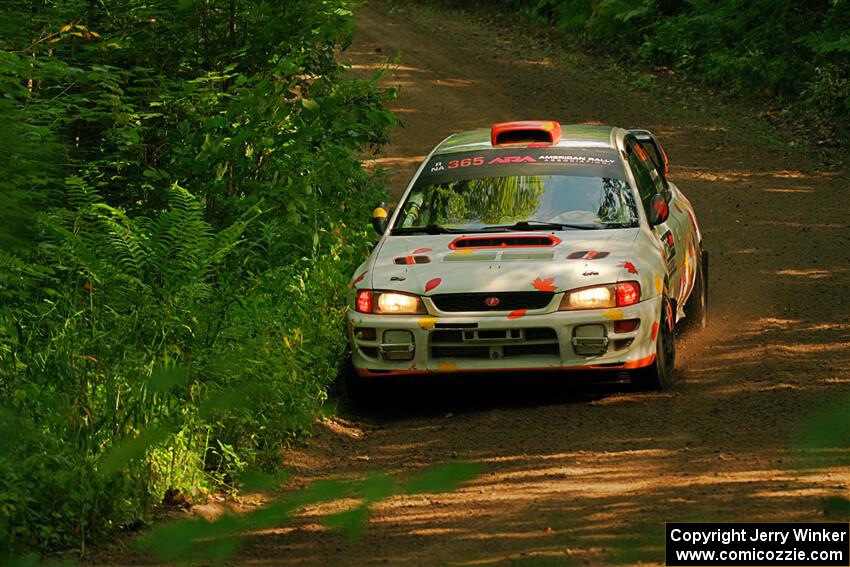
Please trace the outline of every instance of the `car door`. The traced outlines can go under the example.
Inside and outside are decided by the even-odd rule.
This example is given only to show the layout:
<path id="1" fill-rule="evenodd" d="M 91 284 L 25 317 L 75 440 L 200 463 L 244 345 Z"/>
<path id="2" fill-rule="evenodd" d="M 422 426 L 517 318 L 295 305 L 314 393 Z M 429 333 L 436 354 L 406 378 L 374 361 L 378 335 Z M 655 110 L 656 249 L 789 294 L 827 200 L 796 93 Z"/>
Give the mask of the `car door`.
<path id="1" fill-rule="evenodd" d="M 626 152 L 629 164 L 638 187 L 643 207 L 649 218 L 649 207 L 654 196 L 658 194 L 664 197 L 670 212 L 666 221 L 653 227 L 653 231 L 661 244 L 667 265 L 670 297 L 680 302 L 684 299 L 684 294 L 687 290 L 682 267 L 683 249 L 685 245 L 681 214 L 675 206 L 675 201 L 678 197 L 675 191 L 671 190 L 659 166 L 665 162 L 661 160 L 657 166 L 650 153 L 636 138 L 630 137 L 626 142 Z"/>
<path id="2" fill-rule="evenodd" d="M 676 281 L 672 281 L 673 275 L 671 270 L 671 287 L 676 288 L 676 297 L 679 308 L 683 308 L 694 286 L 701 247 L 699 229 L 694 216 L 692 205 L 676 186 L 668 181 L 669 167 L 669 159 L 663 148 L 648 130 L 631 130 L 635 142 L 650 156 L 650 175 L 657 190 L 663 194 L 668 204 L 670 213 L 667 223 L 672 237 L 676 267 Z"/>

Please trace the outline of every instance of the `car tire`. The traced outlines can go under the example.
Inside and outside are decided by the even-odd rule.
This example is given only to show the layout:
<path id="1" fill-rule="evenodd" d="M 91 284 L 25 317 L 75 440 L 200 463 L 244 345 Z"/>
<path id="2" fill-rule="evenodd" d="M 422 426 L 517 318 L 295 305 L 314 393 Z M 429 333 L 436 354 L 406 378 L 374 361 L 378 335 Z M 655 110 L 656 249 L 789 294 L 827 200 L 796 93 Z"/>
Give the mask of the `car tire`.
<path id="1" fill-rule="evenodd" d="M 658 324 L 658 332 L 656 338 L 656 354 L 654 362 L 649 366 L 632 371 L 630 378 L 631 383 L 639 389 L 657 391 L 669 389 L 672 385 L 675 369 L 676 350 L 675 345 L 675 338 L 674 305 L 664 294 L 662 298 Z"/>
<path id="2" fill-rule="evenodd" d="M 708 251 L 700 250 L 694 287 L 684 307 L 685 317 L 683 323 L 683 331 L 703 331 L 707 325 L 708 301 L 708 276 L 709 256 Z"/>

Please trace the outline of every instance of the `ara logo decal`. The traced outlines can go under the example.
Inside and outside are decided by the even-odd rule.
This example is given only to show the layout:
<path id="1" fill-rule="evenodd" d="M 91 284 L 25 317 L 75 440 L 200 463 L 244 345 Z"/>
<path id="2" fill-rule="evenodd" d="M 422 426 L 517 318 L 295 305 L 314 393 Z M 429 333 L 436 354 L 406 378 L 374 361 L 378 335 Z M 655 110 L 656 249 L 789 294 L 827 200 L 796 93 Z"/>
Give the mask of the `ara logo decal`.
<path id="1" fill-rule="evenodd" d="M 536 163 L 535 157 L 527 156 L 506 156 L 502 157 L 498 157 L 494 158 L 488 162 L 488 165 L 500 164 L 523 163 Z"/>
<path id="2" fill-rule="evenodd" d="M 433 173 L 443 171 L 447 168 L 443 165 L 441 161 L 436 161 L 432 166 L 430 170 L 432 174 Z"/>

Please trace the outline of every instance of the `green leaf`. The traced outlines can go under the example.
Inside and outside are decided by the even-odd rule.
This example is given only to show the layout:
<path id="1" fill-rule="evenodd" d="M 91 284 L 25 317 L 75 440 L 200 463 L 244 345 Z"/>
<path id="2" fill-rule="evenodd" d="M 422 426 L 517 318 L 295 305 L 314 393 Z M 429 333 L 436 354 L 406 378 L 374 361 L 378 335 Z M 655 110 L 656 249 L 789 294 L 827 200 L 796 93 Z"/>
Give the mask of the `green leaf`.
<path id="1" fill-rule="evenodd" d="M 455 490 L 459 485 L 480 475 L 482 470 L 480 465 L 473 463 L 459 461 L 438 466 L 419 474 L 405 484 L 404 491 L 409 494 L 449 492 Z"/>
<path id="2" fill-rule="evenodd" d="M 846 499 L 847 498 L 832 496 L 834 497 L 828 497 L 823 500 L 823 506 L 825 515 L 830 516 L 830 520 L 833 521 L 838 518 L 846 519 L 850 519 L 850 500 Z"/>
<path id="3" fill-rule="evenodd" d="M 801 434 L 800 445 L 805 448 L 817 449 L 822 448 L 850 448 L 850 398 L 845 397 L 821 408 L 803 422 L 800 428 Z"/>
<path id="4" fill-rule="evenodd" d="M 98 468 L 99 472 L 106 476 L 117 474 L 132 462 L 143 457 L 149 449 L 165 441 L 171 433 L 170 427 L 161 426 L 156 428 L 145 430 L 136 437 L 118 443 L 108 452 Z"/>
<path id="5" fill-rule="evenodd" d="M 241 490 L 248 492 L 261 491 L 266 490 L 280 486 L 290 478 L 290 474 L 286 471 L 282 471 L 274 473 L 266 473 L 259 471 L 247 471 L 240 476 Z"/>
<path id="6" fill-rule="evenodd" d="M 362 534 L 363 529 L 369 517 L 369 507 L 366 503 L 353 509 L 327 517 L 324 522 L 329 528 L 341 530 L 349 540 L 357 540 Z"/>
<path id="7" fill-rule="evenodd" d="M 319 104 L 315 100 L 306 98 L 302 98 L 301 103 L 304 108 L 311 111 L 319 111 Z"/>
<path id="8" fill-rule="evenodd" d="M 189 375 L 188 369 L 179 367 L 173 367 L 171 368 L 161 368 L 154 371 L 148 383 L 148 390 L 155 393 L 163 392 L 174 386 L 185 386 L 187 382 Z"/>

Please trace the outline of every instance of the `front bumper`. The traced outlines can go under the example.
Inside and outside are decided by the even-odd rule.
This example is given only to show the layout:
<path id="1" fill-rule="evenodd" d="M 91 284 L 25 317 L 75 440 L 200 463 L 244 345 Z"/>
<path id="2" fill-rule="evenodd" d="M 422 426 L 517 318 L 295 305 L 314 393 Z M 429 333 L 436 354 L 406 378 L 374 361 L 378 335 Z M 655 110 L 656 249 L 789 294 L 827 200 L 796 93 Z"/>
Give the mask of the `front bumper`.
<path id="1" fill-rule="evenodd" d="M 655 297 L 628 307 L 596 310 L 564 311 L 530 314 L 519 317 L 489 313 L 440 315 L 374 315 L 348 310 L 348 331 L 351 344 L 353 365 L 360 376 L 378 376 L 420 374 L 443 372 L 497 372 L 506 371 L 615 370 L 639 368 L 651 365 L 655 357 L 655 343 L 660 307 L 660 297 Z M 639 326 L 631 331 L 617 333 L 616 321 L 640 320 Z"/>

